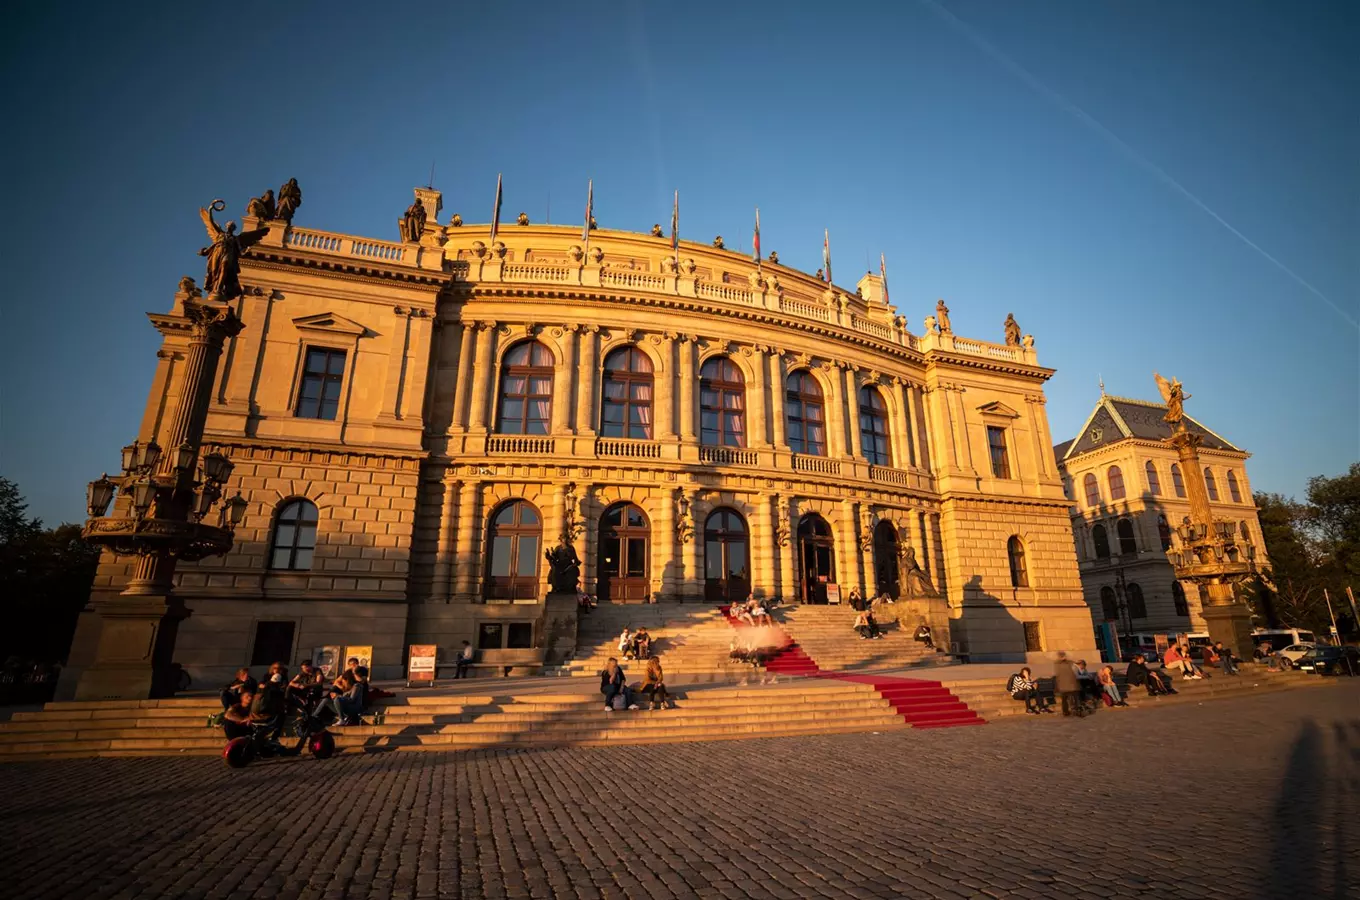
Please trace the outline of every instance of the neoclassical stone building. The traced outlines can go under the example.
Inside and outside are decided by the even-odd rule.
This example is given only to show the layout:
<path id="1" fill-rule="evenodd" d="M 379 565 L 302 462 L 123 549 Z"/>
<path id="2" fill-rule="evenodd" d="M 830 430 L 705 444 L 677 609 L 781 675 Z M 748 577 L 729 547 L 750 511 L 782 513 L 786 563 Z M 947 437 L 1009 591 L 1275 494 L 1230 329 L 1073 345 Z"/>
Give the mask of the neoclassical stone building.
<path id="1" fill-rule="evenodd" d="M 1096 622 L 1115 622 L 1119 631 L 1174 633 L 1205 631 L 1197 587 L 1178 583 L 1165 553 L 1180 543 L 1175 528 L 1192 512 L 1177 451 L 1163 440 L 1171 434 L 1163 404 L 1106 395 L 1102 394 L 1078 437 L 1054 448 L 1066 492 L 1072 502 L 1071 517 L 1085 597 Z M 1250 544 L 1259 567 L 1268 564 L 1245 462 L 1251 455 L 1188 416 L 1187 427 L 1203 439 L 1199 449 L 1205 485 L 1215 518 L 1232 519 Z"/>
<path id="2" fill-rule="evenodd" d="M 321 645 L 372 645 L 379 678 L 401 673 L 406 643 L 437 642 L 443 659 L 469 639 L 488 661 L 530 665 L 571 645 L 546 614 L 546 549 L 565 534 L 582 562 L 584 587 L 605 602 L 685 601 L 711 604 L 753 593 L 790 602 L 827 602 L 855 590 L 899 592 L 907 547 L 946 599 L 938 626 L 978 659 L 1094 646 L 1044 405 L 1043 385 L 1053 372 L 1039 365 L 1030 338 L 1004 345 L 958 337 L 943 323 L 918 337 L 886 302 L 880 277 L 865 274 L 854 293 L 777 264 L 709 246 L 638 233 L 559 226 L 502 225 L 493 243 L 487 226 L 438 226 L 439 193 L 418 189 L 429 218 L 418 241 L 387 242 L 246 219 L 271 231 L 242 261 L 241 333 L 226 345 L 207 425 L 208 441 L 236 461 L 235 479 L 251 504 L 231 554 L 181 567 L 178 590 L 194 613 L 179 629 L 176 659 L 198 680 L 280 655 L 295 663 Z M 179 388 L 184 318 L 175 311 L 150 317 L 165 337 L 139 438 L 156 437 Z M 78 669 L 100 627 L 92 612 L 82 624 L 70 663 Z M 96 592 L 117 591 L 127 565 L 110 557 L 99 570 Z"/>

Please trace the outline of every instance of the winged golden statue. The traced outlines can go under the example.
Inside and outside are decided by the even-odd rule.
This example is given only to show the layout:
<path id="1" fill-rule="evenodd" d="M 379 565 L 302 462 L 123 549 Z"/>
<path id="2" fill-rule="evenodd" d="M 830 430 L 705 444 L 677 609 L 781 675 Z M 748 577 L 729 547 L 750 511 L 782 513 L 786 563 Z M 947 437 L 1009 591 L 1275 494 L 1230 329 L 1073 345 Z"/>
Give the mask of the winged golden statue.
<path id="1" fill-rule="evenodd" d="M 1154 371 L 1154 377 L 1167 408 L 1164 420 L 1174 426 L 1179 425 L 1184 418 L 1184 401 L 1192 396 L 1184 392 L 1182 384 L 1179 380 L 1174 378 L 1170 381 Z"/>
<path id="2" fill-rule="evenodd" d="M 257 229 L 235 234 L 235 221 L 229 221 L 224 229 L 213 220 L 212 212 L 225 209 L 225 202 L 219 199 L 213 201 L 208 208 L 200 208 L 200 216 L 205 226 L 211 245 L 200 249 L 199 255 L 207 258 L 206 269 L 203 288 L 209 296 L 216 294 L 219 300 L 228 301 L 244 295 L 239 279 L 240 257 L 268 233 L 269 228 Z"/>

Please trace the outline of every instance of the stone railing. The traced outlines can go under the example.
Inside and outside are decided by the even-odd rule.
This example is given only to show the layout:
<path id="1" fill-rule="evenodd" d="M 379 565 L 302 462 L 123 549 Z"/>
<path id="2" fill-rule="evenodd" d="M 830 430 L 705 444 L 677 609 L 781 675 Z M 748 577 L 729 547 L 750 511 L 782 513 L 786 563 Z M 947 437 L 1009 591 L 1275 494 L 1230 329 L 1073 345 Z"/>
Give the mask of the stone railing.
<path id="1" fill-rule="evenodd" d="M 996 344 L 969 339 L 955 337 L 953 341 L 953 347 L 956 352 L 968 355 L 983 356 L 998 359 L 1018 362 L 1023 360 L 1023 350 L 1019 347 Z"/>
<path id="2" fill-rule="evenodd" d="M 699 449 L 700 462 L 713 464 L 738 465 L 754 466 L 758 464 L 758 455 L 755 451 L 742 448 L 702 445 Z"/>
<path id="3" fill-rule="evenodd" d="M 834 460 L 818 456 L 799 454 L 793 454 L 792 459 L 792 466 L 795 471 L 809 472 L 839 476 L 841 472 L 841 464 L 838 460 Z"/>
<path id="4" fill-rule="evenodd" d="M 554 283 L 565 283 L 571 281 L 570 274 L 572 270 L 566 267 L 539 263 L 505 263 L 502 270 L 502 279 L 509 281 L 545 282 Z"/>
<path id="5" fill-rule="evenodd" d="M 399 243 L 353 239 L 351 248 L 353 255 L 366 258 L 397 262 L 402 260 L 405 249 L 404 245 Z"/>
<path id="6" fill-rule="evenodd" d="M 699 298 L 720 300 L 750 305 L 754 302 L 751 291 L 728 284 L 701 281 L 697 284 L 696 293 Z"/>
<path id="7" fill-rule="evenodd" d="M 654 291 L 661 291 L 667 288 L 667 278 L 662 275 L 638 271 L 602 269 L 600 282 L 604 285 Z"/>
<path id="8" fill-rule="evenodd" d="M 488 454 L 545 455 L 553 455 L 555 448 L 554 438 L 545 436 L 493 435 L 488 437 L 486 448 Z"/>
<path id="9" fill-rule="evenodd" d="M 893 341 L 893 329 L 888 325 L 872 321 L 858 315 L 852 315 L 851 319 L 854 330 L 877 337 L 886 341 Z"/>
<path id="10" fill-rule="evenodd" d="M 894 468 L 872 464 L 869 468 L 869 476 L 871 481 L 902 486 L 908 485 L 909 479 L 907 472 Z"/>
<path id="11" fill-rule="evenodd" d="M 336 234 L 300 229 L 289 227 L 286 234 L 285 246 L 290 248 L 308 250 L 316 252 L 340 254 L 344 252 L 342 248 L 343 240 L 341 236 Z"/>
<path id="12" fill-rule="evenodd" d="M 780 300 L 780 307 L 781 311 L 808 318 L 828 323 L 834 321 L 834 314 L 830 309 L 816 304 L 785 297 Z"/>
<path id="13" fill-rule="evenodd" d="M 596 440 L 596 455 L 603 457 L 617 457 L 639 459 L 659 459 L 661 455 L 660 445 L 654 441 L 630 439 L 603 439 Z"/>

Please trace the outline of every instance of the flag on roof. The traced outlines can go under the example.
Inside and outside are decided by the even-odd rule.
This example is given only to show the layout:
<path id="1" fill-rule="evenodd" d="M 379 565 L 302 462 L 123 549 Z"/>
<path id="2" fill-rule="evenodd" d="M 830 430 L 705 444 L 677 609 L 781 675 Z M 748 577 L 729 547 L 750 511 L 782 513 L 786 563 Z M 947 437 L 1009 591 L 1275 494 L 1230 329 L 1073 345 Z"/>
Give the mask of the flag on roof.
<path id="1" fill-rule="evenodd" d="M 502 204 L 502 176 L 498 172 L 498 178 L 489 241 L 489 245 L 494 245 L 498 231 L 500 215 Z"/>
<path id="2" fill-rule="evenodd" d="M 825 281 L 828 285 L 832 283 L 831 260 L 829 246 L 829 230 L 824 230 L 824 250 L 823 254 L 824 262 L 824 277 Z"/>

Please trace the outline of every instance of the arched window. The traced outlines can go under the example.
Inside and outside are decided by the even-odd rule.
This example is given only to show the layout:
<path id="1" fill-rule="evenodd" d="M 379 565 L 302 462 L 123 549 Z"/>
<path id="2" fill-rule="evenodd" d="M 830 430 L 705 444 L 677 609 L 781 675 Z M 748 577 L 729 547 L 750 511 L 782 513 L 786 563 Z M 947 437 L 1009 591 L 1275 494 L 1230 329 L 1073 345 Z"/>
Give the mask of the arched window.
<path id="1" fill-rule="evenodd" d="M 1103 618 L 1108 621 L 1117 621 L 1119 617 L 1119 611 L 1115 592 L 1110 586 L 1103 586 L 1100 591 L 1102 614 Z"/>
<path id="2" fill-rule="evenodd" d="M 509 350 L 502 359 L 497 410 L 496 434 L 545 435 L 549 432 L 553 386 L 554 357 L 547 347 L 535 341 L 528 341 L 519 344 Z"/>
<path id="3" fill-rule="evenodd" d="M 303 498 L 286 502 L 278 509 L 274 524 L 269 565 L 270 569 L 302 571 L 311 569 L 317 534 L 318 510 L 313 503 Z"/>
<path id="4" fill-rule="evenodd" d="M 787 435 L 791 450 L 796 453 L 820 456 L 826 456 L 826 439 L 823 394 L 817 380 L 807 370 L 800 370 L 788 376 L 786 392 L 786 405 Z"/>
<path id="5" fill-rule="evenodd" d="M 1176 615 L 1184 617 L 1189 617 L 1189 610 L 1188 601 L 1183 587 L 1179 581 L 1173 581 L 1172 586 L 1172 593 L 1174 606 Z"/>
<path id="6" fill-rule="evenodd" d="M 1251 543 L 1253 540 L 1248 524 L 1246 520 L 1239 521 L 1239 535 L 1244 542 Z"/>
<path id="7" fill-rule="evenodd" d="M 1107 480 L 1111 498 L 1113 500 L 1125 499 L 1125 488 L 1121 468 L 1116 465 L 1111 465 L 1107 471 Z"/>
<path id="8" fill-rule="evenodd" d="M 1134 531 L 1131 520 L 1127 518 L 1120 518 L 1117 523 L 1117 534 L 1120 546 L 1120 555 L 1136 555 L 1138 551 Z"/>
<path id="9" fill-rule="evenodd" d="M 1136 583 L 1129 583 L 1126 589 L 1130 619 L 1147 619 L 1147 606 L 1140 586 Z"/>
<path id="10" fill-rule="evenodd" d="M 887 410 L 881 395 L 876 388 L 866 385 L 860 389 L 859 396 L 861 442 L 863 455 L 872 465 L 891 466 L 891 450 L 889 440 Z"/>
<path id="11" fill-rule="evenodd" d="M 1186 496 L 1184 483 L 1179 465 L 1174 462 L 1171 466 L 1171 471 L 1173 487 L 1176 496 L 1182 498 Z"/>
<path id="12" fill-rule="evenodd" d="M 1024 546 L 1020 538 L 1016 535 L 1009 538 L 1007 542 L 1007 550 L 1012 587 L 1028 587 L 1028 581 Z"/>
<path id="13" fill-rule="evenodd" d="M 1241 493 L 1238 481 L 1233 470 L 1229 469 L 1227 473 L 1227 481 L 1230 497 L 1233 503 L 1243 503 Z"/>
<path id="14" fill-rule="evenodd" d="M 1204 473 L 1205 482 L 1209 500 L 1215 502 L 1219 501 L 1219 495 L 1215 478 L 1211 468 L 1205 466 Z"/>
<path id="15" fill-rule="evenodd" d="M 1108 559 L 1110 556 L 1110 549 L 1106 527 L 1102 524 L 1097 524 L 1092 527 L 1092 536 L 1097 559 Z"/>
<path id="16" fill-rule="evenodd" d="M 503 505 L 494 512 L 489 522 L 484 593 L 485 599 L 494 600 L 539 599 L 539 566 L 542 525 L 538 511 L 525 500 L 513 500 Z"/>
<path id="17" fill-rule="evenodd" d="M 1084 478 L 1083 481 L 1087 505 L 1092 507 L 1099 506 L 1101 501 L 1098 481 L 1093 473 L 1087 473 Z"/>
<path id="18" fill-rule="evenodd" d="M 704 445 L 742 447 L 746 444 L 744 418 L 744 379 L 738 367 L 727 357 L 712 357 L 704 363 L 700 372 L 700 395 L 701 441 Z"/>
<path id="19" fill-rule="evenodd" d="M 1161 491 L 1160 482 L 1157 468 L 1155 464 L 1150 460 L 1145 463 L 1145 470 L 1148 486 L 1149 494 L 1156 496 L 1161 496 Z"/>
<path id="20" fill-rule="evenodd" d="M 710 514 L 705 524 L 705 595 L 709 601 L 718 603 L 745 600 L 750 589 L 749 540 L 745 521 L 735 510 L 719 509 Z"/>
<path id="21" fill-rule="evenodd" d="M 651 439 L 653 435 L 652 409 L 653 395 L 653 366 L 648 356 L 634 346 L 617 348 L 607 355 L 604 364 L 601 413 L 601 435 L 607 437 L 641 439 Z"/>
<path id="22" fill-rule="evenodd" d="M 1158 514 L 1157 519 L 1157 528 L 1162 550 L 1165 551 L 1170 549 L 1172 545 L 1172 532 L 1165 514 Z"/>

